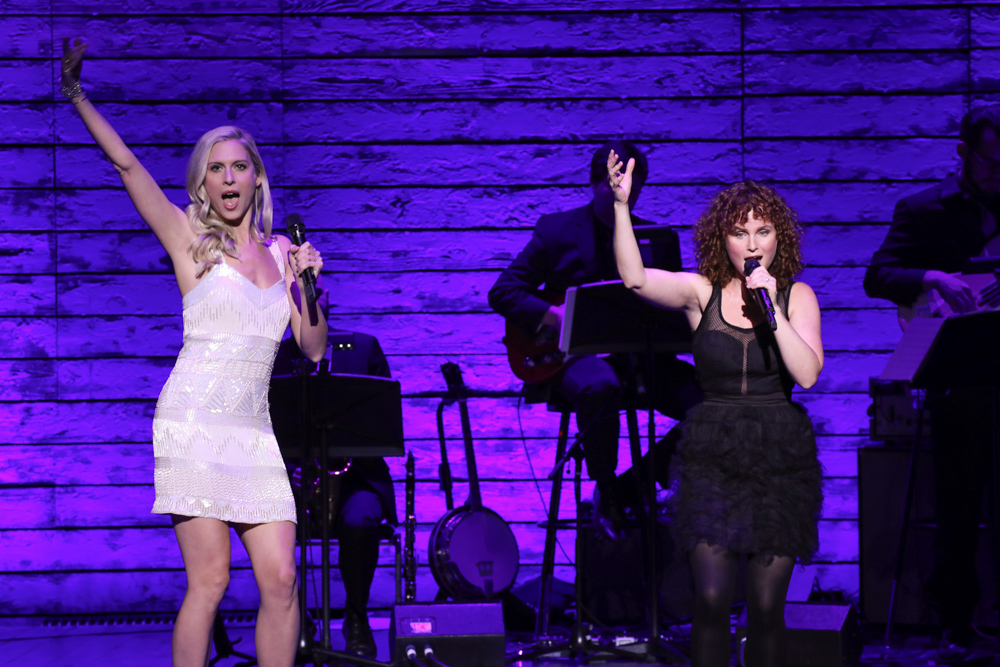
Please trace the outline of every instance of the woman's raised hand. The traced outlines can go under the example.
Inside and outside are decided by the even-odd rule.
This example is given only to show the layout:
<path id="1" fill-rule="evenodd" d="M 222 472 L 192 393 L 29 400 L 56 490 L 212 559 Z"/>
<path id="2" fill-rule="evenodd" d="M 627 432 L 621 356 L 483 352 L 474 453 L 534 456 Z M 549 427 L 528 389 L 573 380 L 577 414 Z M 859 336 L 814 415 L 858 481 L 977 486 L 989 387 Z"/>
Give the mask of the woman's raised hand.
<path id="1" fill-rule="evenodd" d="M 632 173 L 634 168 L 635 162 L 634 158 L 630 158 L 623 174 L 621 171 L 622 163 L 614 150 L 610 150 L 607 163 L 609 184 L 611 190 L 615 197 L 616 202 L 624 203 L 628 202 L 632 184 Z"/>
<path id="2" fill-rule="evenodd" d="M 63 41 L 63 53 L 61 61 L 61 83 L 63 89 L 71 89 L 80 83 L 83 57 L 88 47 L 86 40 L 80 37 L 71 39 L 67 37 Z"/>

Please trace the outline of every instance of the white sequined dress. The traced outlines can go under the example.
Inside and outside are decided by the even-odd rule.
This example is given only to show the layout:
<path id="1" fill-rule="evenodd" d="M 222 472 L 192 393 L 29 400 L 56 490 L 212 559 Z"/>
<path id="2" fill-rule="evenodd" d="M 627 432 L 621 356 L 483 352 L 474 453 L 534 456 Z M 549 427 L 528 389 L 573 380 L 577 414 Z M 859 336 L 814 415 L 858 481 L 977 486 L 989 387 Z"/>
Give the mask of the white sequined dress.
<path id="1" fill-rule="evenodd" d="M 155 500 L 153 513 L 216 518 L 228 522 L 254 524 L 297 519 L 288 477 L 271 426 L 268 401 L 268 389 L 275 353 L 289 321 L 290 311 L 284 279 L 284 262 L 276 241 L 268 247 L 283 277 L 270 288 L 260 289 L 227 263 L 217 264 L 183 299 L 183 348 L 158 400 L 153 425 Z"/>

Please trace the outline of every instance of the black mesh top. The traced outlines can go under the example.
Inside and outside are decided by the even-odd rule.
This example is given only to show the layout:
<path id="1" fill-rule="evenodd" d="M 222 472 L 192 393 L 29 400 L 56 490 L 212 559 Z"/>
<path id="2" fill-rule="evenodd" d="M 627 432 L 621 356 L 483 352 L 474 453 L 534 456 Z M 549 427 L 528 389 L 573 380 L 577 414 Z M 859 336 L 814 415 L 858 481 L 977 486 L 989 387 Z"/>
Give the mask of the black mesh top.
<path id="1" fill-rule="evenodd" d="M 716 398 L 739 398 L 743 396 L 772 399 L 790 399 L 794 382 L 782 362 L 775 339 L 766 321 L 752 329 L 733 326 L 724 320 L 721 308 L 721 288 L 716 285 L 702 316 L 701 322 L 693 335 L 693 350 L 697 379 L 707 401 Z M 778 291 L 777 306 L 787 318 L 791 284 Z"/>

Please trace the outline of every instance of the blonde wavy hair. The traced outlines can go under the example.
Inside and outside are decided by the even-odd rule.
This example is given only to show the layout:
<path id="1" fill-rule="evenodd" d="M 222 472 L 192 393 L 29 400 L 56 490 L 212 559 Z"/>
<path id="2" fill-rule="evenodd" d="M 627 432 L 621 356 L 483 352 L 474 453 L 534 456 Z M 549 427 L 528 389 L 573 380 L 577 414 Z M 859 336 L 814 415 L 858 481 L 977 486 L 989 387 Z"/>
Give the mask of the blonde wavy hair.
<path id="1" fill-rule="evenodd" d="M 247 151 L 260 184 L 256 187 L 250 231 L 251 238 L 266 243 L 270 242 L 273 218 L 273 204 L 270 192 L 268 177 L 255 141 L 249 133 L 235 126 L 221 126 L 207 132 L 196 142 L 188 163 L 186 173 L 186 185 L 190 203 L 186 208 L 187 217 L 196 237 L 189 247 L 193 259 L 198 266 L 197 274 L 199 278 L 217 264 L 222 263 L 224 255 L 239 259 L 234 231 L 231 226 L 224 222 L 212 208 L 208 200 L 204 184 L 207 172 L 209 155 L 214 145 L 221 142 L 231 140 L 239 142 Z"/>

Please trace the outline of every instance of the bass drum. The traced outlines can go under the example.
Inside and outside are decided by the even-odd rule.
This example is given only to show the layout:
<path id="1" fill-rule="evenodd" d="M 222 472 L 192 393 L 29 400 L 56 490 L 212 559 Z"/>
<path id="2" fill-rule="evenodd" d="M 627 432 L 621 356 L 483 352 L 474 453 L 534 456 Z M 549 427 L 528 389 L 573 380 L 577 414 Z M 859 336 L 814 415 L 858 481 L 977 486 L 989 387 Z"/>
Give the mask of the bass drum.
<path id="1" fill-rule="evenodd" d="M 509 590 L 515 582 L 519 566 L 519 550 L 513 533 L 507 523 L 495 512 L 486 508 L 477 510 L 464 506 L 450 511 L 438 521 L 430 535 L 428 550 L 430 567 L 437 584 L 454 599 L 491 599 Z"/>

